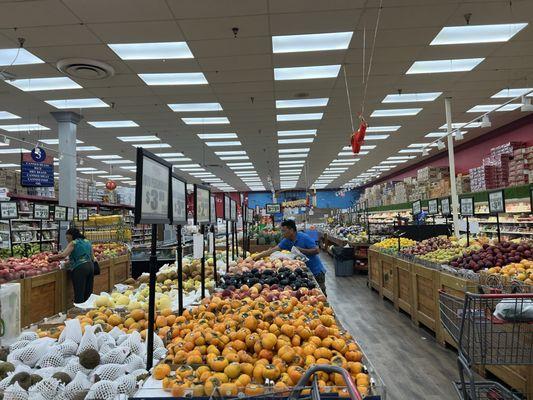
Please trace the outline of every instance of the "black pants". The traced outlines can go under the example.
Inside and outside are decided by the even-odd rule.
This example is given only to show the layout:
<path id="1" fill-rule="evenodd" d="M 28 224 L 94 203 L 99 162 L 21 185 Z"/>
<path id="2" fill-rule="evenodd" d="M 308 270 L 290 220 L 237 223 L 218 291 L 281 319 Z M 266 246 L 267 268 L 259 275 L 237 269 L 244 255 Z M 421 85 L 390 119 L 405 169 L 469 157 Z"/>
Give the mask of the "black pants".
<path id="1" fill-rule="evenodd" d="M 86 301 L 90 296 L 92 294 L 94 281 L 94 268 L 92 262 L 86 262 L 71 270 L 71 276 L 74 292 L 74 303 L 82 303 Z"/>
<path id="2" fill-rule="evenodd" d="M 326 273 L 322 272 L 317 275 L 314 275 L 315 279 L 317 282 L 324 295 L 327 296 L 326 291 L 325 278 L 325 274 Z"/>

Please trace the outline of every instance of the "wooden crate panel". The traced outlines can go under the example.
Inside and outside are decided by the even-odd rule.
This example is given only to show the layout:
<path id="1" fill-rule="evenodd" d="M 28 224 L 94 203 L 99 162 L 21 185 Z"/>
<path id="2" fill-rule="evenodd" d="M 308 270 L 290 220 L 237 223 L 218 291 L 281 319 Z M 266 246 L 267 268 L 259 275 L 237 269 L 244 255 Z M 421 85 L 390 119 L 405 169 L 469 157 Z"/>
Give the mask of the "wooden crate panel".
<path id="1" fill-rule="evenodd" d="M 250 245 L 250 250 L 248 250 L 252 253 L 259 253 L 267 250 L 275 246 L 273 245 L 260 245 L 252 243 Z M 229 249 L 230 251 L 231 253 L 231 244 Z"/>
<path id="2" fill-rule="evenodd" d="M 24 279 L 22 287 L 22 325 L 26 326 L 58 313 L 62 310 L 62 292 L 63 288 L 61 275 L 63 271 L 56 271 L 43 275 Z"/>
<path id="3" fill-rule="evenodd" d="M 368 277 L 370 285 L 375 289 L 379 291 L 380 287 L 380 254 L 374 251 L 370 250 L 368 255 L 369 269 L 369 277 Z"/>
<path id="4" fill-rule="evenodd" d="M 115 259 L 113 264 L 111 268 L 111 281 L 110 285 L 112 286 L 118 283 L 124 282 L 129 277 L 131 268 L 130 267 L 130 260 L 128 256 L 122 256 L 122 257 Z"/>
<path id="5" fill-rule="evenodd" d="M 381 262 L 381 275 L 382 295 L 393 301 L 394 293 L 394 286 L 393 267 L 392 263 L 387 259 L 383 259 Z"/>
<path id="6" fill-rule="evenodd" d="M 527 400 L 533 400 L 533 366 L 514 366 L 492 365 L 490 366 L 486 366 L 485 369 L 493 374 L 508 385 L 517 390 L 525 396 Z"/>
<path id="7" fill-rule="evenodd" d="M 99 263 L 100 267 L 100 275 L 94 276 L 94 284 L 93 293 L 99 294 L 101 292 L 109 292 L 110 288 L 110 261 L 104 261 Z"/>
<path id="8" fill-rule="evenodd" d="M 412 281 L 411 274 L 410 270 L 407 264 L 407 268 L 400 266 L 397 267 L 397 279 L 396 277 L 397 295 L 398 307 L 409 313 L 411 312 L 412 298 Z"/>
<path id="9" fill-rule="evenodd" d="M 437 271 L 432 270 L 415 264 L 413 264 L 413 278 L 414 308 L 413 312 L 417 314 L 414 317 L 415 321 L 419 322 L 436 332 L 436 325 L 439 319 L 438 314 L 438 290 L 437 292 L 438 284 L 436 281 L 437 277 Z"/>

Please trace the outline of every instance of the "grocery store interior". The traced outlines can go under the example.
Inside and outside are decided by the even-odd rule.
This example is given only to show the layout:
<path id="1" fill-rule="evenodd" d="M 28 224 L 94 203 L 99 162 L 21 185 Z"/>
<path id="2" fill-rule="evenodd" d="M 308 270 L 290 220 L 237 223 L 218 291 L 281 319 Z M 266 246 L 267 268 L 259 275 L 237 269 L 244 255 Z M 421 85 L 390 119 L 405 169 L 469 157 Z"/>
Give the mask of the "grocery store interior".
<path id="1" fill-rule="evenodd" d="M 157 398 L 440 400 L 533 400 L 533 0 L 1 0 L 0 5 L 0 400 L 113 400 Z"/>

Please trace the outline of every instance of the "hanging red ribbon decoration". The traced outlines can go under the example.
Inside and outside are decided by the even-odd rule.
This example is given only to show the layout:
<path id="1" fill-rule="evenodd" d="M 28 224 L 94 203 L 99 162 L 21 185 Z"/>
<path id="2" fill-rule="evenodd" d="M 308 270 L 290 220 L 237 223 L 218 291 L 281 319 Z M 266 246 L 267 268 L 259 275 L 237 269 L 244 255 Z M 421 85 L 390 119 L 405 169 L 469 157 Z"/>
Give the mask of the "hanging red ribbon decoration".
<path id="1" fill-rule="evenodd" d="M 361 119 L 361 122 L 358 131 L 353 133 L 351 137 L 351 144 L 352 150 L 354 154 L 358 154 L 360 151 L 361 147 L 364 142 L 366 131 L 368 125 L 364 119 Z"/>
<path id="2" fill-rule="evenodd" d="M 116 189 L 117 185 L 115 181 L 110 180 L 106 182 L 106 185 L 105 185 L 108 190 L 112 191 Z"/>

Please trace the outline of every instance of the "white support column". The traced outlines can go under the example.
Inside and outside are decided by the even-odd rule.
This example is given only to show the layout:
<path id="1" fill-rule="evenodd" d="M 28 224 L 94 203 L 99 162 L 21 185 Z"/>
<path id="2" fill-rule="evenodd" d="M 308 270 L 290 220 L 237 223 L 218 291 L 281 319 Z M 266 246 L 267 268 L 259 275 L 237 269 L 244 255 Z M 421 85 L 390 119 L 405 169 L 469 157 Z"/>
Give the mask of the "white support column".
<path id="1" fill-rule="evenodd" d="M 453 227 L 455 237 L 460 237 L 459 226 L 459 221 L 458 217 L 459 209 L 459 205 L 457 191 L 455 167 L 454 150 L 453 146 L 454 140 L 452 133 L 452 125 L 451 102 L 451 98 L 446 96 L 445 100 L 446 122 L 448 135 L 447 140 L 450 175 L 451 193 L 452 209 Z"/>
<path id="2" fill-rule="evenodd" d="M 51 115 L 58 121 L 59 157 L 59 205 L 72 207 L 76 210 L 77 205 L 76 176 L 76 151 L 77 125 L 83 117 L 77 113 L 71 112 L 52 112 Z M 65 233 L 68 225 L 62 222 L 60 233 L 60 244 L 63 249 L 66 245 Z"/>

